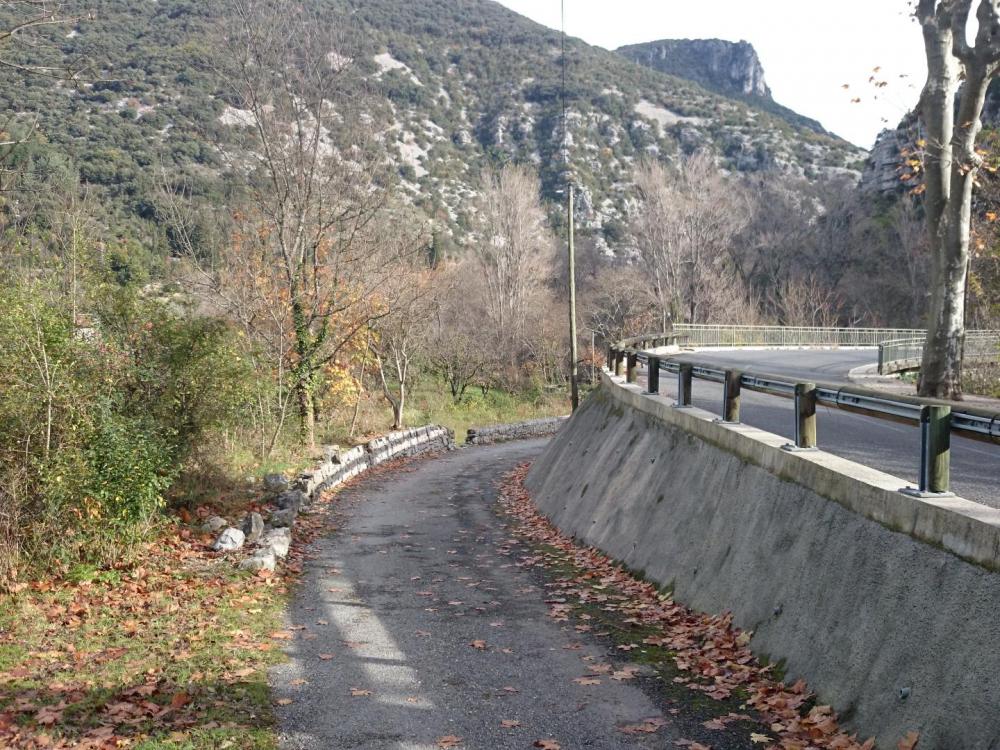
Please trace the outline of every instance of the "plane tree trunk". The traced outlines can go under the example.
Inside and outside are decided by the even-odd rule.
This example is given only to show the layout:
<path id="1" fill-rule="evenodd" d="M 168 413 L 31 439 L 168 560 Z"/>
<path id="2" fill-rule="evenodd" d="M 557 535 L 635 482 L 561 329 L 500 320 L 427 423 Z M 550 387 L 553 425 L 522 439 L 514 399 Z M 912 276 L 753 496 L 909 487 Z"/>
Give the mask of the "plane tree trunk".
<path id="1" fill-rule="evenodd" d="M 966 294 L 969 269 L 972 201 L 974 184 L 981 160 L 976 151 L 976 140 L 981 128 L 981 115 L 988 86 L 996 72 L 1000 58 L 1000 0 L 980 0 L 976 11 L 979 27 L 974 46 L 967 43 L 966 29 L 974 0 L 919 0 L 916 13 L 922 27 L 928 64 L 928 78 L 922 94 L 919 111 L 926 134 L 925 175 L 926 196 L 925 203 L 931 254 L 931 296 L 927 338 L 922 362 L 919 391 L 924 396 L 960 400 L 965 329 Z"/>

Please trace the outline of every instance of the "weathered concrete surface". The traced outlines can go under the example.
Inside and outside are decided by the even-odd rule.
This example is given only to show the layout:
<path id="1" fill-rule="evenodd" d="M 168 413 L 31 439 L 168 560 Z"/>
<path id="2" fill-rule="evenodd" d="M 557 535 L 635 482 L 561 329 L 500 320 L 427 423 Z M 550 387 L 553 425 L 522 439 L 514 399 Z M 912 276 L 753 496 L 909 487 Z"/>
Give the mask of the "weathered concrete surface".
<path id="1" fill-rule="evenodd" d="M 907 730 L 921 731 L 921 748 L 994 750 L 1000 746 L 1000 575 L 941 548 L 946 545 L 967 558 L 996 558 L 997 521 L 991 510 L 960 500 L 929 505 L 892 492 L 902 481 L 825 454 L 789 454 L 780 450 L 783 439 L 752 428 L 715 425 L 704 411 L 671 409 L 666 399 L 643 396 L 638 389 L 606 378 L 604 385 L 569 422 L 534 465 L 528 481 L 538 504 L 560 527 L 674 589 L 677 600 L 706 611 L 732 610 L 739 625 L 755 631 L 753 644 L 758 653 L 786 662 L 789 679 L 803 677 L 862 734 L 879 736 L 882 747 L 892 747 Z M 913 537 L 941 539 L 938 547 Z"/>

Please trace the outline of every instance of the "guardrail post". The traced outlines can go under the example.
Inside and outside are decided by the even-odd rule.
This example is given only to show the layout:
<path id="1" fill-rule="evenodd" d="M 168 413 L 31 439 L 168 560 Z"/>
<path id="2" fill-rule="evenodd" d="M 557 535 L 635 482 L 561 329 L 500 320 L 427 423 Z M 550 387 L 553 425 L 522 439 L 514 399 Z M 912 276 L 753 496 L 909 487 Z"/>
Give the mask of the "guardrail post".
<path id="1" fill-rule="evenodd" d="M 628 383 L 635 383 L 637 380 L 637 367 L 638 361 L 636 352 L 630 352 L 627 357 L 627 364 L 626 379 Z"/>
<path id="2" fill-rule="evenodd" d="M 686 408 L 692 405 L 693 365 L 681 363 L 678 374 L 678 400 L 676 406 L 679 408 Z"/>
<path id="3" fill-rule="evenodd" d="M 660 389 L 659 380 L 660 372 L 659 368 L 660 364 L 660 359 L 652 356 L 648 358 L 647 366 L 648 372 L 647 377 L 648 385 L 647 392 L 650 394 L 658 394 Z"/>
<path id="4" fill-rule="evenodd" d="M 800 383 L 795 385 L 795 409 L 796 413 L 795 436 L 795 448 L 802 450 L 811 450 L 817 448 L 817 386 L 812 383 Z"/>
<path id="5" fill-rule="evenodd" d="M 742 373 L 738 371 L 727 370 L 725 374 L 724 393 L 724 405 L 722 422 L 735 424 L 740 422 L 740 408 L 741 386 Z"/>
<path id="6" fill-rule="evenodd" d="M 625 352 L 621 350 L 616 350 L 615 353 L 614 374 L 619 377 L 623 376 L 624 368 Z"/>
<path id="7" fill-rule="evenodd" d="M 951 406 L 929 405 L 923 407 L 921 413 L 922 451 L 921 460 L 920 493 L 948 494 L 950 490 L 950 448 L 951 426 Z"/>

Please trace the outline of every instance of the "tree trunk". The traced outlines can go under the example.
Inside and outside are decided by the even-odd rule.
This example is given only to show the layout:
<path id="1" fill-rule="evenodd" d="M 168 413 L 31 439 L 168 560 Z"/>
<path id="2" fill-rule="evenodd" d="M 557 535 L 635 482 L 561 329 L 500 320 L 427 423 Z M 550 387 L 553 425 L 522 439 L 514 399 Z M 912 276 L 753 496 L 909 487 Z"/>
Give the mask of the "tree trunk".
<path id="1" fill-rule="evenodd" d="M 299 410 L 300 422 L 300 437 L 304 445 L 311 450 L 315 448 L 315 419 L 314 402 L 310 385 L 307 378 L 300 378 L 296 383 L 296 392 Z"/>
<path id="2" fill-rule="evenodd" d="M 974 145 L 981 129 L 981 116 L 989 83 L 996 71 L 1000 50 L 996 43 L 998 28 L 995 7 L 987 0 L 981 0 L 977 14 L 979 25 L 975 47 L 970 47 L 965 39 L 970 3 L 949 3 L 920 0 L 917 13 L 923 28 L 929 71 L 920 106 L 921 118 L 927 133 L 926 210 L 932 259 L 931 294 L 927 338 L 924 349 L 919 386 L 920 396 L 961 400 L 972 204 L 975 180 L 981 161 Z M 959 79 L 963 77 L 957 114 L 955 110 L 955 95 Z"/>
<path id="3" fill-rule="evenodd" d="M 918 393 L 925 396 L 951 397 L 957 349 L 951 342 L 961 333 L 955 330 L 954 319 L 955 308 L 961 301 L 955 296 L 946 261 L 949 251 L 946 213 L 950 202 L 952 183 L 954 116 L 954 100 L 958 84 L 958 62 L 953 53 L 953 38 L 950 17 L 930 16 L 923 20 L 923 31 L 928 64 L 928 78 L 920 102 L 921 119 L 926 131 L 926 192 L 925 205 L 931 252 L 931 296 L 928 321 L 928 333 L 924 349 Z"/>

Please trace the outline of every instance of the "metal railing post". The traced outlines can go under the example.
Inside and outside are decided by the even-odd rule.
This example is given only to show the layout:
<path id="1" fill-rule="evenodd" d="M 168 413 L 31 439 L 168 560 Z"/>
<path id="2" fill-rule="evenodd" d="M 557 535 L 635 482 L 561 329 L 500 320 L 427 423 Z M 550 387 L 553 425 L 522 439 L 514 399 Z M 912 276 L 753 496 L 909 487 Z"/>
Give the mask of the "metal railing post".
<path id="1" fill-rule="evenodd" d="M 627 356 L 627 362 L 626 381 L 629 383 L 637 383 L 637 368 L 638 360 L 636 352 L 630 352 Z"/>
<path id="2" fill-rule="evenodd" d="M 690 407 L 692 403 L 693 365 L 681 363 L 678 374 L 678 396 L 677 407 L 682 408 Z"/>
<path id="3" fill-rule="evenodd" d="M 660 359 L 652 356 L 648 358 L 647 366 L 648 372 L 647 377 L 648 385 L 647 392 L 651 394 L 658 394 L 660 389 Z"/>
<path id="4" fill-rule="evenodd" d="M 616 350 L 615 353 L 614 374 L 619 377 L 623 376 L 625 355 L 624 351 L 620 350 Z"/>
<path id="5" fill-rule="evenodd" d="M 735 424 L 740 422 L 740 403 L 742 379 L 742 373 L 738 371 L 727 370 L 725 374 L 724 393 L 724 404 L 722 422 Z"/>
<path id="6" fill-rule="evenodd" d="M 950 461 L 951 407 L 940 405 L 928 405 L 921 408 L 921 435 L 922 439 L 920 489 L 921 493 L 946 494 L 950 492 Z"/>
<path id="7" fill-rule="evenodd" d="M 798 383 L 795 387 L 795 410 L 796 414 L 795 433 L 795 448 L 802 450 L 809 450 L 817 448 L 817 386 L 812 383 Z"/>

